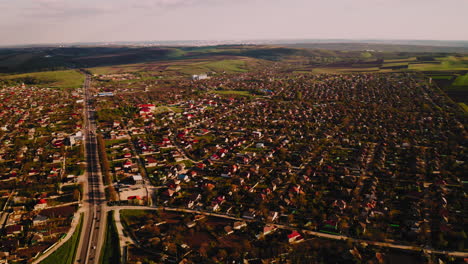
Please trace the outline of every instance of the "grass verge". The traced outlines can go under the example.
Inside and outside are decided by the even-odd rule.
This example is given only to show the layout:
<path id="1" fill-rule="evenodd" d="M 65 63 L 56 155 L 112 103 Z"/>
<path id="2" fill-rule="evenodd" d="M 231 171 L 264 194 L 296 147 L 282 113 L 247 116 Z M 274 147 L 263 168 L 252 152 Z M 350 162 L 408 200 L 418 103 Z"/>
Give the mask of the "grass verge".
<path id="1" fill-rule="evenodd" d="M 79 222 L 74 233 L 71 238 L 39 264 L 55 264 L 59 263 L 64 264 L 70 264 L 74 263 L 74 261 L 80 237 L 82 224 L 83 220 L 83 216 L 81 213 Z"/>
<path id="2" fill-rule="evenodd" d="M 107 215 L 107 224 L 106 235 L 103 249 L 99 263 L 104 264 L 116 264 L 120 263 L 120 259 L 121 257 L 120 252 L 119 239 L 116 225 L 114 219 L 113 213 L 111 210 Z"/>

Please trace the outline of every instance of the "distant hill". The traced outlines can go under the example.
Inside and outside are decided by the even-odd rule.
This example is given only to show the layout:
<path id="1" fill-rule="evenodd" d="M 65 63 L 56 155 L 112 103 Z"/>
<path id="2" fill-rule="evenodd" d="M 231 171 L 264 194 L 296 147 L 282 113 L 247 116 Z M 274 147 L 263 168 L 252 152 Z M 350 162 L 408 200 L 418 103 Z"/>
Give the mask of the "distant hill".
<path id="1" fill-rule="evenodd" d="M 74 68 L 84 68 L 162 61 L 167 61 L 202 58 L 203 59 L 220 56 L 239 56 L 274 61 L 304 59 L 311 65 L 326 63 L 348 62 L 360 58 L 372 60 L 428 55 L 437 57 L 452 54 L 468 53 L 468 46 L 454 46 L 448 47 L 442 46 L 406 45 L 371 43 L 304 43 L 300 44 L 254 45 L 227 45 L 191 47 L 187 46 L 154 46 L 150 47 L 117 45 L 111 46 L 86 46 L 52 47 L 6 48 L 0 50 L 0 73 L 19 73 L 40 71 L 59 70 Z M 372 51 L 372 54 L 362 53 L 366 51 Z"/>

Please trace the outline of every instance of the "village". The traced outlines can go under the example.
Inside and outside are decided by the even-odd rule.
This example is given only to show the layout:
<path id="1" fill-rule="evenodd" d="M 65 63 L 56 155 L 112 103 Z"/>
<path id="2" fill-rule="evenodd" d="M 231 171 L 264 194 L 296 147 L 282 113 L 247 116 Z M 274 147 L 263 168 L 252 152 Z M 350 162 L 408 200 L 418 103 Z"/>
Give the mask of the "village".
<path id="1" fill-rule="evenodd" d="M 76 213 L 82 193 L 82 188 L 78 183 L 78 177 L 84 173 L 82 142 L 82 97 L 77 89 L 73 91 L 32 87 L 23 85 L 16 87 L 4 87 L 0 89 L 0 197 L 0 225 L 2 232 L 0 243 L 0 263 L 18 263 L 22 261 L 29 261 L 59 241 L 70 229 L 72 221 L 78 217 Z"/>
<path id="2" fill-rule="evenodd" d="M 286 252 L 289 245 L 308 240 L 304 230 L 361 239 L 447 250 L 464 250 L 467 238 L 464 228 L 464 198 L 463 185 L 466 181 L 466 136 L 465 121 L 456 104 L 421 75 L 405 73 L 383 74 L 312 75 L 282 72 L 274 68 L 260 72 L 231 75 L 216 74 L 209 77 L 168 81 L 159 89 L 148 89 L 148 81 L 141 88 L 136 85 L 122 90 L 105 88 L 105 92 L 113 92 L 113 97 L 99 97 L 97 107 L 104 168 L 108 183 L 106 193 L 111 205 L 147 205 L 217 214 L 240 220 L 222 224 L 216 234 L 232 235 L 245 227 L 255 243 L 237 247 L 218 247 L 214 252 L 199 244 L 178 239 L 176 244 L 158 244 L 169 240 L 159 228 L 153 235 L 143 232 L 151 244 L 168 256 L 188 252 L 195 259 L 205 256 L 207 250 L 221 260 L 250 248 L 262 248 L 265 237 L 273 235 L 281 246 L 268 253 L 258 251 L 249 257 L 262 259 Z M 197 226 L 193 216 L 182 216 L 182 233 Z M 139 240 L 140 225 L 135 223 L 134 239 Z M 103 92 L 97 82 L 96 92 Z M 149 238 L 159 236 L 157 243 Z M 360 256 L 356 248 L 352 256 Z"/>

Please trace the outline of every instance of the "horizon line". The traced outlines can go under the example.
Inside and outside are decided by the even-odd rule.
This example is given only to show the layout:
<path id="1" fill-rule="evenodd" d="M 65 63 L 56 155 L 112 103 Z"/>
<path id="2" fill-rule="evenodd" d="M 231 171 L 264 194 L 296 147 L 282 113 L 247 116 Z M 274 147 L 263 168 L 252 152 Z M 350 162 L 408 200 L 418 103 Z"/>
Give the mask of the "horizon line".
<path id="1" fill-rule="evenodd" d="M 249 45 L 272 44 L 313 44 L 314 42 L 318 44 L 327 44 L 346 43 L 346 41 L 365 44 L 370 42 L 381 42 L 383 43 L 369 43 L 371 44 L 381 44 L 387 42 L 431 42 L 452 43 L 461 42 L 468 45 L 468 40 L 460 40 L 422 39 L 386 38 L 265 38 L 261 39 L 236 39 L 195 39 L 163 40 L 126 40 L 104 41 L 63 42 L 49 43 L 34 43 L 12 44 L 0 45 L 0 48 L 38 47 L 62 46 L 91 45 L 114 45 L 123 44 L 130 45 L 133 43 L 134 45 L 143 44 L 152 44 L 156 46 L 163 46 L 160 44 L 176 43 L 180 44 L 172 44 L 175 46 L 197 46 L 196 42 L 213 42 L 213 44 L 199 45 L 202 46 L 227 45 Z M 416 46 L 417 44 L 406 43 L 401 45 L 412 45 Z M 306 42 L 297 42 L 291 43 L 288 41 L 308 41 Z M 193 42 L 189 45 L 185 45 L 189 42 Z M 333 41 L 331 42 L 323 42 L 325 41 Z M 219 41 L 219 45 L 215 43 Z M 389 43 L 393 45 L 397 43 Z M 454 46 L 457 47 L 464 47 L 462 46 Z"/>

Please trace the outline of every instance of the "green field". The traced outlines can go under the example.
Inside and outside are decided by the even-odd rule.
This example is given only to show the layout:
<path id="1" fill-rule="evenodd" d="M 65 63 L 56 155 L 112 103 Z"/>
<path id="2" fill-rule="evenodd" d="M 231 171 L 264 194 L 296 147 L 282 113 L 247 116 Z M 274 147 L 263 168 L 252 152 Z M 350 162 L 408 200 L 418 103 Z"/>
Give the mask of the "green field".
<path id="1" fill-rule="evenodd" d="M 61 88 L 78 88 L 82 86 L 84 80 L 84 76 L 78 72 L 73 70 L 66 70 L 64 71 L 56 71 L 38 72 L 23 74 L 8 75 L 0 77 L 0 80 L 13 81 L 23 82 L 24 80 L 28 80 L 32 82 L 31 85 L 40 87 Z"/>
<path id="2" fill-rule="evenodd" d="M 0 201 L 0 212 L 2 210 L 7 200 L 7 198 L 1 198 Z"/>
<path id="3" fill-rule="evenodd" d="M 26 62 L 36 56 L 34 53 L 27 53 L 23 54 L 19 54 L 11 56 L 9 56 L 5 58 L 0 58 L 0 66 L 7 67 L 16 67 Z"/>
<path id="4" fill-rule="evenodd" d="M 380 69 L 377 67 L 361 68 L 357 68 L 350 67 L 346 68 L 316 68 L 312 69 L 312 73 L 315 74 L 324 74 L 343 73 L 351 73 L 364 72 L 362 73 L 371 72 L 392 72 L 392 70 L 390 69 Z"/>
<path id="5" fill-rule="evenodd" d="M 468 86 L 468 74 L 466 74 L 461 76 L 460 76 L 456 78 L 456 79 L 453 83 L 452 85 L 455 86 Z"/>
<path id="6" fill-rule="evenodd" d="M 415 57 L 409 57 L 411 58 L 399 59 L 386 59 L 385 58 L 384 63 L 401 63 L 406 62 L 415 61 L 418 59 Z"/>
<path id="7" fill-rule="evenodd" d="M 83 220 L 83 216 L 81 214 L 79 222 L 74 233 L 70 239 L 66 242 L 59 248 L 40 263 L 41 264 L 55 264 L 59 263 L 64 264 L 70 264 L 74 263 L 75 256 L 79 241 L 81 232 L 81 228 Z"/>
<path id="8" fill-rule="evenodd" d="M 112 66 L 100 67 L 90 68 L 88 69 L 91 73 L 99 75 L 113 74 L 124 73 L 135 72 L 141 70 L 140 66 L 144 64 L 130 64 L 126 65 L 120 65 Z"/>
<path id="9" fill-rule="evenodd" d="M 126 210 L 120 210 L 121 218 L 127 219 L 131 221 L 135 220 L 145 215 L 150 211 L 142 210 L 129 210 L 125 209 Z"/>
<path id="10" fill-rule="evenodd" d="M 385 63 L 381 66 L 384 67 L 390 67 L 401 66 L 408 65 L 408 62 L 394 62 L 390 63 Z"/>
<path id="11" fill-rule="evenodd" d="M 438 71 L 461 70 L 468 70 L 468 57 L 463 57 L 447 56 L 449 57 L 438 58 L 436 59 L 437 63 L 423 63 L 425 62 L 410 64 L 409 67 L 410 70 L 425 71 Z"/>
<path id="12" fill-rule="evenodd" d="M 232 73 L 239 72 L 247 72 L 246 66 L 247 67 L 246 61 L 242 59 L 225 59 L 223 60 L 213 60 L 196 62 L 192 61 L 182 61 L 173 64 L 166 68 L 168 71 L 172 71 L 188 75 L 205 73 L 210 71 L 219 73 L 222 72 Z"/>
<path id="13" fill-rule="evenodd" d="M 240 96 L 251 97 L 252 95 L 251 93 L 247 91 L 231 90 L 217 90 L 212 92 L 222 95 Z"/>
<path id="14" fill-rule="evenodd" d="M 434 80 L 449 80 L 453 78 L 453 76 L 451 75 L 431 75 L 433 76 L 429 76 Z"/>
<path id="15" fill-rule="evenodd" d="M 244 57 L 224 56 L 213 56 L 215 57 L 200 59 L 188 59 L 182 60 L 164 61 L 148 63 L 133 64 L 110 66 L 90 68 L 89 70 L 94 74 L 102 75 L 107 74 L 130 73 L 134 73 L 138 72 L 139 74 L 152 73 L 156 73 L 164 75 L 178 74 L 187 75 L 199 74 L 203 73 L 212 72 L 222 73 L 220 72 L 232 73 L 247 72 L 250 65 L 259 60 Z"/>
<path id="16" fill-rule="evenodd" d="M 156 107 L 156 108 L 153 112 L 157 114 L 159 113 L 172 112 L 170 111 L 177 113 L 181 113 L 184 111 L 180 108 L 176 107 L 158 106 L 160 107 Z"/>
<path id="17" fill-rule="evenodd" d="M 107 224 L 106 235 L 100 260 L 99 262 L 102 264 L 116 264 L 120 263 L 120 254 L 119 237 L 117 231 L 116 225 L 114 220 L 113 211 L 109 211 L 107 217 Z"/>
<path id="18" fill-rule="evenodd" d="M 213 71 L 217 71 L 236 72 L 246 72 L 247 70 L 245 69 L 246 65 L 246 62 L 242 60 L 223 60 L 221 61 L 215 61 L 205 64 L 204 67 L 206 67 L 212 70 Z"/>

